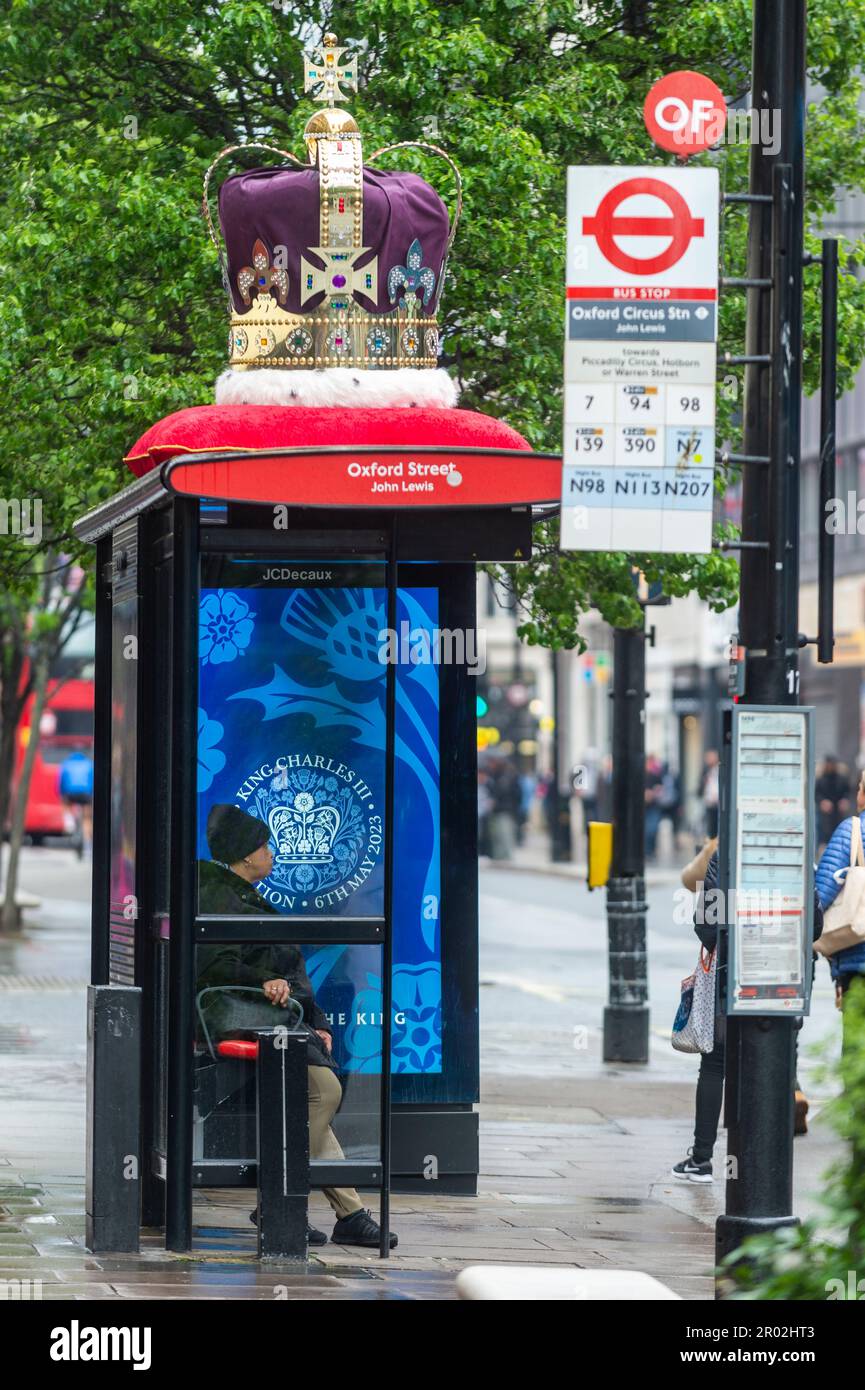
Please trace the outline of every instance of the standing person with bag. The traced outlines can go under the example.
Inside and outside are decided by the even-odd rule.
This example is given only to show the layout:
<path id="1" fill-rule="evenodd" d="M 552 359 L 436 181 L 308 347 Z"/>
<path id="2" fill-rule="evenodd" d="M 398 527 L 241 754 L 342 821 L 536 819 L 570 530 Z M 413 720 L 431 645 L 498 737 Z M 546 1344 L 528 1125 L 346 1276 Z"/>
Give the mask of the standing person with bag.
<path id="1" fill-rule="evenodd" d="M 825 915 L 822 935 L 815 944 L 815 951 L 828 958 L 838 1005 L 853 981 L 865 974 L 865 851 L 863 847 L 863 830 L 865 826 L 865 771 L 859 777 L 856 796 L 857 814 L 842 821 L 835 829 L 819 861 L 816 877 L 816 888 Z"/>
<path id="2" fill-rule="evenodd" d="M 713 1182 L 712 1155 L 719 1127 L 725 1074 L 726 1015 L 715 1008 L 715 975 L 718 911 L 706 911 L 706 890 L 713 894 L 717 890 L 719 869 L 717 837 L 712 837 L 681 873 L 682 883 L 688 890 L 699 894 L 693 929 L 701 944 L 700 960 L 694 973 L 693 996 L 688 1004 L 685 992 L 674 1024 L 673 1045 L 677 1050 L 701 1052 L 696 1098 L 694 1142 L 686 1157 L 672 1168 L 672 1175 L 681 1180 L 703 1183 Z M 808 1102 L 796 1079 L 794 1091 L 794 1135 L 807 1134 Z M 819 896 L 815 891 L 814 916 L 815 939 L 822 927 L 822 911 Z M 683 1029 L 681 1013 L 696 1013 L 699 1009 L 701 1017 L 686 1022 Z M 708 1022 L 710 1002 L 714 1012 L 714 1028 Z"/>
<path id="3" fill-rule="evenodd" d="M 694 931 L 701 944 L 700 958 L 695 973 L 694 997 L 691 1010 L 702 1004 L 702 1016 L 694 1032 L 694 1042 L 684 1048 L 676 1040 L 677 1029 L 674 1024 L 673 1046 L 683 1050 L 701 1052 L 696 1095 L 694 1141 L 686 1157 L 671 1168 L 672 1176 L 681 1180 L 704 1184 L 713 1182 L 712 1155 L 718 1132 L 724 1084 L 726 1017 L 714 1009 L 715 969 L 715 953 L 717 942 L 717 925 L 706 923 L 705 890 L 714 891 L 718 883 L 718 839 L 710 838 L 695 858 L 682 872 L 682 884 L 699 895 L 694 920 Z M 710 1001 L 714 1020 L 710 1026 L 707 1017 Z"/>

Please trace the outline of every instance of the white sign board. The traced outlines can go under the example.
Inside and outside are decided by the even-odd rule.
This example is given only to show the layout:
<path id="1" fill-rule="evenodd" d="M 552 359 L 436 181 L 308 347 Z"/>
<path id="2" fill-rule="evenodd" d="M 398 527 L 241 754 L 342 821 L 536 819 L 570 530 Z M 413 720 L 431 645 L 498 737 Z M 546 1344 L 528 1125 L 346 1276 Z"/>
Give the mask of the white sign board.
<path id="1" fill-rule="evenodd" d="M 705 553 L 711 549 L 715 428 L 719 184 L 717 170 L 586 166 L 569 169 L 565 358 L 565 408 L 561 543 L 563 549 Z"/>
<path id="2" fill-rule="evenodd" d="M 729 894 L 728 1013 L 807 1013 L 809 997 L 813 902 L 813 838 L 814 808 L 811 709 L 802 707 L 750 707 L 735 705 L 733 711 L 733 764 L 727 832 L 730 846 L 730 885 L 736 892 Z"/>

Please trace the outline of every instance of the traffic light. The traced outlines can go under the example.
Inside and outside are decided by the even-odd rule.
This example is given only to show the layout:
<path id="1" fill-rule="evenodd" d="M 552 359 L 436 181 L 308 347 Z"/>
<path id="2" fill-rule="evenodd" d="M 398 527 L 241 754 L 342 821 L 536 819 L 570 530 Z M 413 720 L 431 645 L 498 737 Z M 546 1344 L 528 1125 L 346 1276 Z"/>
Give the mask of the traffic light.
<path id="1" fill-rule="evenodd" d="M 488 715 L 489 711 L 489 701 L 490 695 L 488 679 L 485 674 L 481 674 L 477 679 L 475 687 L 476 693 L 476 715 L 477 719 L 482 719 Z"/>

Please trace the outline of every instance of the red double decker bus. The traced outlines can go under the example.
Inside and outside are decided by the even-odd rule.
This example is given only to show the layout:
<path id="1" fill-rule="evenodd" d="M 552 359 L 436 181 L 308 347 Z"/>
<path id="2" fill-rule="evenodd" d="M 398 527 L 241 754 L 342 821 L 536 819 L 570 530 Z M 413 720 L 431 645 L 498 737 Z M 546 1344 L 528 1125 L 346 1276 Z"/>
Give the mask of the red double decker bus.
<path id="1" fill-rule="evenodd" d="M 38 750 L 30 784 L 25 817 L 25 832 L 31 844 L 41 845 L 47 837 L 63 837 L 76 843 L 81 830 L 73 813 L 61 796 L 59 787 L 62 764 L 71 752 L 79 750 L 93 758 L 93 738 L 94 682 L 91 678 L 56 678 L 49 681 L 47 703 L 42 715 Z M 33 696 L 27 701 L 18 730 L 13 788 L 16 795 L 25 753 L 30 738 Z"/>

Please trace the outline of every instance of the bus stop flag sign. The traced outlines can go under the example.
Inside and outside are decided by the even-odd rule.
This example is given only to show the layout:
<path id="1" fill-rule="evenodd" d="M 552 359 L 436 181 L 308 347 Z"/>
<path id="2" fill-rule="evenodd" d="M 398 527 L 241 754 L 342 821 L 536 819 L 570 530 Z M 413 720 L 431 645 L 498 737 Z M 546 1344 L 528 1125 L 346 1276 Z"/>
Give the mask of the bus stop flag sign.
<path id="1" fill-rule="evenodd" d="M 718 270 L 719 183 L 717 170 L 585 165 L 568 169 L 568 228 L 565 357 L 565 427 L 561 545 L 565 549 L 700 553 L 710 550 L 713 487 Z"/>
<path id="2" fill-rule="evenodd" d="M 718 172 L 711 169 L 672 169 L 655 166 L 646 168 L 582 167 L 568 170 L 568 263 L 569 339 L 715 341 L 718 273 Z"/>

